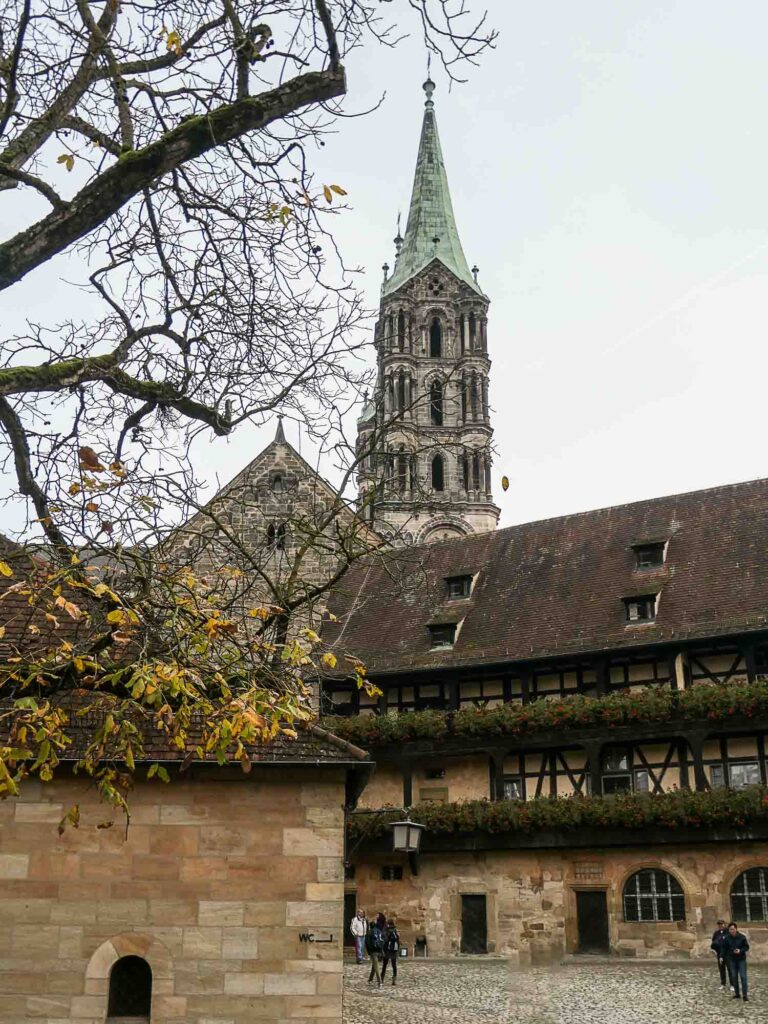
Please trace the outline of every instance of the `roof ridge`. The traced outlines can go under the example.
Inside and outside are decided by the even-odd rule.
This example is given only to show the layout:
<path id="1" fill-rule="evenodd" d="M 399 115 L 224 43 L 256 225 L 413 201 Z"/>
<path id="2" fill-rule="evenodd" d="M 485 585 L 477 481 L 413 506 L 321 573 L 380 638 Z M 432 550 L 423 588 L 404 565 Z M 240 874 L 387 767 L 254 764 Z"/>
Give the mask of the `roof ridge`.
<path id="1" fill-rule="evenodd" d="M 330 743 L 343 751 L 352 755 L 356 760 L 365 761 L 369 761 L 370 757 L 369 753 L 361 748 L 342 738 L 315 723 L 310 723 L 306 727 L 312 734 L 318 738 Z"/>

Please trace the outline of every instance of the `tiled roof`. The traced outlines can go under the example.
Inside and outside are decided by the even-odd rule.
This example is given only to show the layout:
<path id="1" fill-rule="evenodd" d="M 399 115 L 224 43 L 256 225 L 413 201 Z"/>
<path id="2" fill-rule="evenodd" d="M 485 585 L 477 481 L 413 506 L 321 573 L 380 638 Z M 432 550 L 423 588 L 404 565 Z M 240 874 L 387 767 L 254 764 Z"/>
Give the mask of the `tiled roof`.
<path id="1" fill-rule="evenodd" d="M 312 764 L 323 763 L 354 765 L 370 761 L 367 752 L 317 725 L 298 723 L 296 739 L 281 735 L 267 742 L 249 745 L 245 748 L 252 763 Z M 65 710 L 70 718 L 65 733 L 73 742 L 59 754 L 62 761 L 77 761 L 83 756 L 95 731 L 103 722 L 107 707 L 99 708 L 94 706 L 98 697 L 69 696 L 60 699 L 56 705 Z M 184 750 L 179 750 L 171 744 L 166 733 L 157 727 L 150 716 L 144 717 L 137 713 L 131 718 L 143 739 L 144 755 L 140 760 L 147 763 L 155 761 L 201 763 L 196 751 L 202 738 L 201 722 L 196 725 L 193 718 Z M 202 760 L 215 763 L 215 754 L 207 754 Z M 7 739 L 7 735 L 0 728 L 0 741 Z M 5 702 L 1 707 L 9 708 L 11 703 Z M 85 713 L 85 706 L 94 708 Z"/>
<path id="2" fill-rule="evenodd" d="M 768 629 L 768 479 L 654 499 L 510 527 L 489 533 L 391 552 L 355 566 L 333 593 L 328 607 L 340 622 L 326 624 L 324 635 L 339 651 L 358 655 L 373 673 L 504 663 Z M 660 592 L 656 622 L 627 625 L 622 598 Z M 638 571 L 632 544 L 669 539 L 664 568 Z M 451 619 L 463 622 L 453 649 L 430 651 L 428 624 Z M 477 574 L 470 600 L 447 602 L 445 577 Z"/>

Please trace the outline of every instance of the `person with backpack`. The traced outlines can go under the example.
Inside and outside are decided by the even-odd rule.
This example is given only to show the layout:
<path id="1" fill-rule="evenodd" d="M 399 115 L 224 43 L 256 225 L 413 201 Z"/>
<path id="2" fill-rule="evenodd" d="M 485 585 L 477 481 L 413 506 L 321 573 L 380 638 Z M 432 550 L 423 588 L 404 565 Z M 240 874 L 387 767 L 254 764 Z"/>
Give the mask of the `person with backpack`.
<path id="1" fill-rule="evenodd" d="M 384 982 L 387 966 L 390 961 L 392 966 L 392 986 L 396 985 L 397 973 L 397 963 L 399 955 L 400 943 L 400 937 L 397 929 L 394 920 L 388 918 L 383 936 L 383 960 L 381 973 L 382 983 Z"/>
<path id="2" fill-rule="evenodd" d="M 370 924 L 365 939 L 365 947 L 370 957 L 371 967 L 368 980 L 369 985 L 376 977 L 377 985 L 380 989 L 382 985 L 380 962 L 384 946 L 384 928 L 386 924 L 385 916 L 379 912 L 374 922 Z"/>

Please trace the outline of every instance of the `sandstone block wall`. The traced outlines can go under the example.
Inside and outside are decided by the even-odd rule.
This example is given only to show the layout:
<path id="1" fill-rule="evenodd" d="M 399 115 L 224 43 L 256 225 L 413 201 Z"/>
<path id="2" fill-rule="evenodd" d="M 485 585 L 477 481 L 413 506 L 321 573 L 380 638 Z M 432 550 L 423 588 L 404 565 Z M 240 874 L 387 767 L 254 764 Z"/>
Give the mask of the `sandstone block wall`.
<path id="1" fill-rule="evenodd" d="M 347 883 L 347 890 L 356 890 L 358 903 L 371 915 L 379 910 L 396 917 L 404 943 L 412 948 L 417 936 L 427 936 L 430 955 L 451 955 L 461 951 L 461 895 L 485 894 L 487 910 L 488 952 L 511 956 L 520 965 L 550 963 L 578 950 L 577 891 L 595 889 L 606 892 L 611 952 L 618 956 L 642 958 L 670 957 L 683 959 L 712 957 L 708 947 L 719 916 L 730 920 L 730 886 L 735 877 L 748 868 L 768 865 L 768 842 L 744 843 L 735 847 L 731 844 L 673 845 L 612 849 L 505 851 L 420 856 L 415 877 L 404 860 L 402 881 L 381 880 L 381 864 L 396 862 L 394 857 L 381 857 L 356 865 L 355 880 Z M 624 921 L 622 894 L 625 881 L 634 872 L 646 867 L 663 869 L 676 877 L 685 894 L 686 920 L 678 922 L 634 923 Z M 741 923 L 752 945 L 751 959 L 768 962 L 768 923 Z"/>
<path id="2" fill-rule="evenodd" d="M 55 1024 L 105 1024 L 109 973 L 117 957 L 130 953 L 145 957 L 153 971 L 152 1024 L 243 1024 L 255 1021 L 341 1021 L 344 777 L 341 770 L 316 771 L 275 768 L 231 781 L 194 780 L 143 784 L 131 797 L 132 820 L 126 836 L 123 818 L 99 804 L 87 781 L 73 779 L 25 786 L 20 800 L 0 802 L 0 1018 L 4 1024 L 46 1021 Z M 81 806 L 82 826 L 57 836 L 57 823 L 73 802 Z M 301 942 L 300 934 L 312 932 L 332 943 Z M 114 818 L 113 827 L 98 829 L 96 824 Z"/>

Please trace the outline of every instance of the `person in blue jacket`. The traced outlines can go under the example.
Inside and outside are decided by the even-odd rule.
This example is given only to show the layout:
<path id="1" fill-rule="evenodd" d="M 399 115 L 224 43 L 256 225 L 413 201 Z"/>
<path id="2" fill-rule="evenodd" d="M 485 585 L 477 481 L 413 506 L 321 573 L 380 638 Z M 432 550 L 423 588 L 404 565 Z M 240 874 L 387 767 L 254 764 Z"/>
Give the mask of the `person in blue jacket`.
<path id="1" fill-rule="evenodd" d="M 719 972 L 721 991 L 725 991 L 727 982 L 727 973 L 724 949 L 724 940 L 728 933 L 724 919 L 717 920 L 717 927 L 713 934 L 710 947 L 716 955 Z"/>
<path id="2" fill-rule="evenodd" d="M 739 932 L 736 922 L 731 922 L 728 927 L 728 934 L 725 936 L 723 946 L 734 992 L 733 998 L 738 999 L 743 997 L 743 1001 L 748 1001 L 747 988 L 747 969 L 746 958 L 750 947 L 746 936 Z M 741 980 L 741 996 L 739 991 Z"/>

